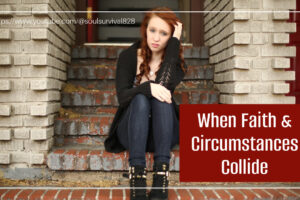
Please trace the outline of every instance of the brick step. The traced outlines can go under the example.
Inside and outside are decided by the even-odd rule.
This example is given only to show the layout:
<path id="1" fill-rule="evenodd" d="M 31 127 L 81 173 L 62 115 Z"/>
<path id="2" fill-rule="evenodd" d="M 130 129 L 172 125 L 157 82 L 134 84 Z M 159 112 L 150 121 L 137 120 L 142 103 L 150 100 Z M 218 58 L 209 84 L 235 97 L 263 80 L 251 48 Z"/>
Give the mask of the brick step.
<path id="1" fill-rule="evenodd" d="M 97 145 L 103 149 L 104 151 L 104 141 L 106 137 L 107 136 L 104 136 L 80 135 L 77 134 L 76 136 L 66 135 L 55 135 L 55 145 L 59 147 L 61 147 L 65 145 L 74 145 L 78 144 L 89 145 Z"/>
<path id="2" fill-rule="evenodd" d="M 55 119 L 54 129 L 55 131 L 55 135 L 58 136 L 68 136 L 66 135 L 75 136 L 80 136 L 87 135 L 94 136 L 107 135 L 114 116 L 113 114 L 107 115 L 103 114 L 101 115 L 81 115 L 69 118 L 59 117 Z"/>
<path id="3" fill-rule="evenodd" d="M 108 129 L 103 130 L 102 126 L 100 123 L 90 122 L 92 123 L 87 122 L 73 121 L 69 120 L 69 121 L 64 120 L 63 122 L 55 122 L 55 145 L 59 147 L 66 145 L 80 144 L 87 145 L 96 145 L 100 148 L 104 149 L 104 141 L 106 138 L 108 134 Z M 94 126 L 98 126 L 95 129 Z M 107 125 L 106 128 L 108 128 Z"/>
<path id="4" fill-rule="evenodd" d="M 67 84 L 65 85 L 64 86 L 63 90 L 67 91 L 71 91 L 90 90 L 114 90 L 115 88 L 115 80 L 69 80 Z M 214 84 L 213 80 L 184 80 L 177 86 L 176 90 L 183 89 L 206 89 L 213 88 Z"/>
<path id="5" fill-rule="evenodd" d="M 70 64 L 67 66 L 70 68 L 74 67 L 87 66 L 85 67 L 92 66 L 115 66 L 116 64 L 117 58 L 110 59 L 106 58 L 98 58 L 92 59 L 94 58 L 89 58 L 87 59 L 72 59 Z M 198 66 L 209 65 L 209 60 L 207 59 L 188 58 L 185 58 L 185 63 L 189 66 Z"/>
<path id="6" fill-rule="evenodd" d="M 60 108 L 63 109 L 68 113 L 60 117 L 64 117 L 68 118 L 69 113 L 73 113 L 76 115 L 74 116 L 81 115 L 97 115 L 108 114 L 112 114 L 114 115 L 117 111 L 117 107 L 115 106 L 86 106 L 82 107 L 74 106 L 75 107 L 70 107 Z"/>
<path id="7" fill-rule="evenodd" d="M 75 145 L 79 144 L 82 145 L 86 145 L 87 149 L 89 147 L 93 148 L 93 146 L 97 145 L 97 149 L 105 150 L 104 149 L 104 142 L 107 137 L 107 135 L 92 135 L 86 134 L 82 135 L 76 134 L 78 135 L 72 135 L 68 134 L 66 135 L 56 135 L 54 136 L 55 142 L 55 146 L 60 147 L 62 147 L 66 145 Z M 179 150 L 179 147 L 178 148 Z"/>
<path id="8" fill-rule="evenodd" d="M 116 170 L 123 171 L 127 171 L 129 166 L 128 161 L 128 150 L 120 153 L 110 153 L 105 151 L 102 146 L 96 145 L 70 144 L 72 145 L 64 145 L 64 147 L 60 147 L 54 146 L 48 154 L 47 157 L 47 165 L 49 169 L 54 170 L 91 170 L 112 171 Z M 171 155 L 170 164 L 170 171 L 179 171 L 179 150 L 172 150 L 170 154 Z M 153 170 L 152 168 L 154 160 L 153 159 L 153 153 L 146 153 L 146 164 L 147 170 Z"/>
<path id="9" fill-rule="evenodd" d="M 266 200 L 283 199 L 297 200 L 300 199 L 300 189 L 290 189 L 286 188 L 281 189 L 271 188 L 255 188 L 247 187 L 240 189 L 236 189 L 228 187 L 225 187 L 213 189 L 203 187 L 186 189 L 178 187 L 173 187 L 169 189 L 169 200 L 206 200 L 210 199 L 225 200 L 251 200 L 262 199 Z M 0 189 L 0 199 L 53 199 L 57 200 L 70 199 L 74 200 L 76 199 L 85 200 L 96 199 L 94 200 L 107 199 L 117 200 L 121 199 L 128 200 L 130 199 L 130 192 L 129 188 L 92 188 L 79 188 L 74 187 L 62 188 L 56 188 L 46 187 L 37 189 L 32 187 L 29 188 L 16 187 L 6 188 Z M 149 187 L 147 193 L 151 192 Z"/>
<path id="10" fill-rule="evenodd" d="M 91 90 L 93 91 L 82 90 L 84 91 L 75 91 L 65 92 L 67 91 L 62 92 L 62 106 L 98 106 L 102 105 L 109 106 L 117 106 L 118 104 L 115 90 L 109 91 Z M 190 90 L 175 90 L 174 94 L 174 98 L 177 104 L 217 104 L 219 97 L 219 92 L 213 89 L 192 89 Z"/>
<path id="11" fill-rule="evenodd" d="M 61 108 L 62 112 L 63 112 L 61 116 L 61 117 L 68 118 L 76 118 L 81 115 L 95 115 L 110 114 L 114 115 L 116 113 L 117 109 L 117 107 L 115 106 L 88 106 L 80 107 L 77 106 L 73 107 Z"/>
<path id="12" fill-rule="evenodd" d="M 116 60 L 104 59 L 96 59 L 98 60 L 90 59 L 85 60 L 79 59 L 81 60 L 72 60 L 72 62 L 70 66 L 68 66 L 67 71 L 67 76 L 68 80 L 73 79 L 114 79 L 115 77 L 116 65 Z"/>
<path id="13" fill-rule="evenodd" d="M 130 46 L 132 44 L 126 44 L 128 45 L 124 45 L 116 46 L 118 45 L 111 46 L 113 45 L 101 46 L 77 46 L 72 49 L 72 59 L 78 59 L 99 58 L 106 58 L 113 59 L 117 58 L 122 51 Z M 193 58 L 204 59 L 208 59 L 208 52 L 209 48 L 205 46 L 197 47 L 187 46 L 183 46 L 183 53 L 185 58 Z"/>
<path id="14" fill-rule="evenodd" d="M 67 74 L 68 80 L 75 79 L 84 80 L 88 79 L 89 80 L 95 80 L 102 79 L 100 80 L 106 79 L 110 80 L 111 79 L 115 79 L 116 69 L 116 68 L 115 64 L 111 61 L 105 62 L 107 61 L 99 61 L 98 64 L 94 64 L 88 63 L 87 64 L 81 63 L 77 65 L 75 64 L 71 65 L 73 66 L 68 67 Z M 192 64 L 188 65 L 188 70 L 184 78 L 186 80 L 213 80 L 214 76 L 214 67 L 209 65 L 190 65 Z M 89 62 L 91 61 L 86 61 Z"/>

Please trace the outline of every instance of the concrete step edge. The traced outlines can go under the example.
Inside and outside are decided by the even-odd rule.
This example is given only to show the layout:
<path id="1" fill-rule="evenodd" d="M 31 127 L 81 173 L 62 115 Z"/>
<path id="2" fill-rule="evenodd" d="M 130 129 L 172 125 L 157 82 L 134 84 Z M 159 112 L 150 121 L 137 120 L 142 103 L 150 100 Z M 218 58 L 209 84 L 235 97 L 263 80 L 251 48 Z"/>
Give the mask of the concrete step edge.
<path id="1" fill-rule="evenodd" d="M 54 170 L 86 170 L 115 171 L 127 171 L 129 168 L 128 158 L 129 156 L 128 150 L 120 153 L 109 153 L 104 150 L 100 150 L 97 146 L 92 147 L 85 145 L 68 145 L 70 146 L 58 147 L 53 147 L 53 148 L 48 155 L 46 160 L 48 168 Z M 170 171 L 179 171 L 179 150 L 172 150 L 170 154 L 171 155 L 170 164 Z M 147 170 L 152 170 L 154 160 L 153 159 L 153 153 L 146 152 L 146 162 Z"/>

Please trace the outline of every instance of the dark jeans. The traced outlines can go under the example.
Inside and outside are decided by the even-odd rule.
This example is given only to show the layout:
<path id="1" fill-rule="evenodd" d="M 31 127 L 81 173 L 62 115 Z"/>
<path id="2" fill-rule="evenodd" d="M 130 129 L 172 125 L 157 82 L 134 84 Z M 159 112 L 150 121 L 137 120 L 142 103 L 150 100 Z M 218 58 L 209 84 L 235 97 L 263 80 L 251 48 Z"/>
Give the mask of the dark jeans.
<path id="1" fill-rule="evenodd" d="M 170 159 L 170 151 L 175 145 L 179 143 L 179 123 L 175 113 L 175 110 L 172 104 L 161 102 L 153 97 L 149 98 L 142 94 L 138 94 L 133 99 L 122 117 L 118 126 L 117 132 L 120 143 L 129 151 L 129 162 L 130 166 L 135 165 L 141 165 L 146 166 L 145 157 L 145 153 L 147 149 L 150 151 L 154 152 L 154 162 L 164 162 L 169 163 Z"/>

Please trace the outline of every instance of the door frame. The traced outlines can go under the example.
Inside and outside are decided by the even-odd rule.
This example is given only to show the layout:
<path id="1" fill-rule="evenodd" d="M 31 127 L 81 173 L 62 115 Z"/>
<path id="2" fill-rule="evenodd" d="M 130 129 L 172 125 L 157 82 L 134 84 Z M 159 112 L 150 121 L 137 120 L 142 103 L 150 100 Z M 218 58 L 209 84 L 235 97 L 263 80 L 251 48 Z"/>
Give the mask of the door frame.
<path id="1" fill-rule="evenodd" d="M 296 104 L 300 104 L 300 33 L 300 14 L 298 13 L 290 13 L 290 19 L 287 21 L 291 23 L 296 23 L 297 29 L 296 28 L 297 32 L 295 33 L 291 33 L 290 36 L 290 41 L 289 46 L 295 46 L 296 48 L 296 57 L 292 57 L 290 60 L 291 68 L 286 70 L 290 70 L 295 71 L 295 80 L 293 81 L 288 81 L 289 84 L 290 82 L 290 90 L 289 94 L 286 95 L 291 96 L 295 96 L 296 100 Z M 300 3 L 296 2 L 296 11 L 299 11 L 300 9 Z"/>

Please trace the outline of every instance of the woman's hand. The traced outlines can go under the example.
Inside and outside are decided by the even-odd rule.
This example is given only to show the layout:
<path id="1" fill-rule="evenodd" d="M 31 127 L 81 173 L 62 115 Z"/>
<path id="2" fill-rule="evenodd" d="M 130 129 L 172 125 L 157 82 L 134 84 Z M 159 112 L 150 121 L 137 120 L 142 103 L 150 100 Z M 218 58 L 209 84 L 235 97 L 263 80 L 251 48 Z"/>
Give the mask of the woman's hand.
<path id="1" fill-rule="evenodd" d="M 175 29 L 173 35 L 173 37 L 176 37 L 179 41 L 181 36 L 182 30 L 182 22 L 181 24 L 178 20 L 177 22 L 177 25 L 174 25 Z"/>
<path id="2" fill-rule="evenodd" d="M 150 83 L 152 96 L 153 96 L 157 99 L 162 102 L 171 103 L 172 103 L 171 96 L 171 92 L 163 86 L 159 84 L 154 83 Z"/>

